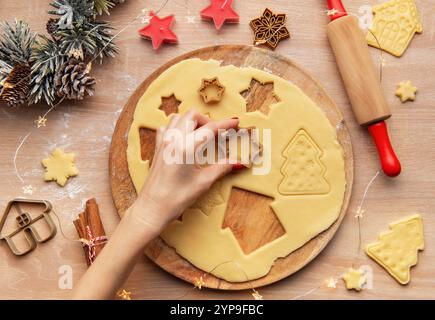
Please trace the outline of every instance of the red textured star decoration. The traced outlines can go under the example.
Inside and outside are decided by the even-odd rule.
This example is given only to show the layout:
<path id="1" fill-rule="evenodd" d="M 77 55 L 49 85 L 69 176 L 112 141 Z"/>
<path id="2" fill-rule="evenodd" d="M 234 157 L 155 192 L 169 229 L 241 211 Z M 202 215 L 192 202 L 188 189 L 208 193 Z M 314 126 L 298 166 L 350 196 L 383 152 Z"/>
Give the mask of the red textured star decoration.
<path id="1" fill-rule="evenodd" d="M 225 22 L 232 23 L 239 23 L 239 16 L 232 8 L 233 0 L 211 0 L 211 4 L 207 7 L 201 11 L 201 18 L 207 20 L 213 19 L 216 29 L 220 29 Z"/>
<path id="2" fill-rule="evenodd" d="M 151 18 L 148 25 L 143 28 L 139 30 L 139 34 L 146 39 L 151 40 L 153 48 L 156 50 L 164 43 L 178 43 L 178 39 L 175 33 L 170 29 L 174 21 L 174 16 L 172 15 L 162 18 L 160 18 L 152 12 L 150 12 Z"/>

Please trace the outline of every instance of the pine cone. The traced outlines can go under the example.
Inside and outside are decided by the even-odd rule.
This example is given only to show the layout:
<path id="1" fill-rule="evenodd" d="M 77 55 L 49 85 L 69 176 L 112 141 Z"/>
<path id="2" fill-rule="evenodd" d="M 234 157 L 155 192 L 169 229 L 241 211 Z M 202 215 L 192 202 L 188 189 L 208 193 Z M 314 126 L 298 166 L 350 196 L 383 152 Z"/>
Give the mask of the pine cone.
<path id="1" fill-rule="evenodd" d="M 27 98 L 29 91 L 29 86 L 30 74 L 31 70 L 30 66 L 22 64 L 16 64 L 11 71 L 5 80 L 3 84 L 3 88 L 0 94 L 1 99 L 6 102 L 8 106 L 13 107 L 19 106 L 27 102 Z"/>
<path id="2" fill-rule="evenodd" d="M 50 18 L 47 23 L 46 25 L 46 29 L 49 35 L 50 34 L 53 38 L 55 35 L 55 34 L 58 30 L 58 23 L 59 19 Z"/>
<path id="3" fill-rule="evenodd" d="M 69 60 L 62 65 L 56 74 L 54 79 L 54 83 L 56 87 L 56 92 L 59 97 L 64 97 L 67 99 L 78 100 L 82 100 L 86 96 L 92 96 L 94 91 L 95 79 L 89 75 L 89 70 L 87 64 L 78 60 L 74 58 L 70 58 Z"/>

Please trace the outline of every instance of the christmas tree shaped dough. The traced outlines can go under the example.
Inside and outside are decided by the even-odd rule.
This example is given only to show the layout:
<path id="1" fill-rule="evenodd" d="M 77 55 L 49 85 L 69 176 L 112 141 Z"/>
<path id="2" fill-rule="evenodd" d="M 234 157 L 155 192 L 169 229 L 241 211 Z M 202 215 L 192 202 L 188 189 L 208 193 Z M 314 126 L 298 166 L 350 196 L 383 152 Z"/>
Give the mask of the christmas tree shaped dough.
<path id="1" fill-rule="evenodd" d="M 366 253 L 389 272 L 400 284 L 407 284 L 410 280 L 410 271 L 411 267 L 417 264 L 418 258 L 418 251 L 424 249 L 424 243 L 423 224 L 420 215 L 417 214 L 390 224 L 390 230 L 380 234 L 378 242 L 366 246 Z"/>
<path id="2" fill-rule="evenodd" d="M 231 282 L 244 282 L 266 276 L 276 259 L 287 256 L 333 224 L 339 216 L 343 202 L 346 184 L 343 151 L 337 140 L 336 131 L 320 108 L 295 85 L 275 75 L 253 68 L 241 68 L 231 65 L 221 66 L 217 60 L 188 59 L 173 65 L 152 82 L 137 104 L 128 138 L 127 158 L 130 175 L 137 191 L 141 189 L 149 169 L 149 161 L 141 156 L 140 128 L 156 129 L 167 124 L 170 118 L 160 109 L 161 97 L 175 95 L 180 102 L 178 110 L 181 115 L 193 108 L 215 120 L 238 116 L 241 128 L 271 129 L 271 171 L 266 175 L 253 175 L 251 169 L 225 177 L 193 206 L 184 212 L 182 219 L 173 222 L 161 235 L 164 241 L 192 264 L 204 271 Z M 245 255 L 231 228 L 222 228 L 230 196 L 234 188 L 256 193 L 273 199 L 270 206 L 286 233 Z M 247 102 L 241 93 L 249 89 L 253 79 L 261 83 L 273 83 L 274 92 L 279 102 L 272 104 L 267 115 L 257 110 L 247 113 Z M 226 90 L 220 101 L 212 105 L 206 103 L 198 93 L 203 79 L 212 79 L 216 77 Z M 300 169 L 307 166 L 307 170 L 294 177 L 296 191 L 286 195 L 278 189 L 286 175 L 293 174 L 291 167 L 286 169 L 285 161 L 298 163 Z M 302 161 L 292 154 L 293 150 L 284 151 L 295 136 L 300 136 L 305 145 L 295 150 L 306 154 Z M 282 190 L 293 189 L 286 182 Z"/>
<path id="3" fill-rule="evenodd" d="M 52 153 L 48 158 L 42 160 L 42 165 L 46 168 L 46 172 L 44 178 L 45 181 L 56 181 L 60 186 L 64 186 L 69 178 L 77 175 L 78 171 L 74 164 L 74 160 L 75 156 L 74 153 L 65 153 L 61 150 L 57 148 Z"/>
<path id="4" fill-rule="evenodd" d="M 324 177 L 326 169 L 320 159 L 321 159 L 322 151 L 309 136 L 306 131 L 302 129 L 296 135 L 285 150 L 283 155 L 287 160 L 281 170 L 284 177 L 279 186 L 279 190 L 283 195 L 302 194 L 323 194 L 329 192 L 329 186 Z"/>

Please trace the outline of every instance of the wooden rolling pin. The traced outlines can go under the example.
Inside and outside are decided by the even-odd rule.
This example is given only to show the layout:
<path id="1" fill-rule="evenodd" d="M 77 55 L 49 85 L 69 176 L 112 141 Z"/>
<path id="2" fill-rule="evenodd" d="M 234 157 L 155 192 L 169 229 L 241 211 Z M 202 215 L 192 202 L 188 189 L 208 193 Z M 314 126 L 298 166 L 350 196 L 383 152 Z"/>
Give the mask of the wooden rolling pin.
<path id="1" fill-rule="evenodd" d="M 390 177 L 394 177 L 399 175 L 401 171 L 401 165 L 391 145 L 385 120 L 391 117 L 391 112 L 383 94 L 373 63 L 364 34 L 359 27 L 358 18 L 349 16 L 340 0 L 327 0 L 331 21 L 327 27 L 327 34 L 336 59 L 337 64 L 340 72 L 356 118 L 358 123 L 362 126 L 367 127 L 377 147 L 383 171 Z"/>

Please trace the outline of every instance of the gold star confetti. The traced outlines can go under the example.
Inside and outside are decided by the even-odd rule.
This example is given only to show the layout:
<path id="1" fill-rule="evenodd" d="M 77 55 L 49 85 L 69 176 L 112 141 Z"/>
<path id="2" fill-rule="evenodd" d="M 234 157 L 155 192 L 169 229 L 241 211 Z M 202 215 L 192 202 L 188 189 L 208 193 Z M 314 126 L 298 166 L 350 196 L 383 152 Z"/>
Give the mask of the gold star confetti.
<path id="1" fill-rule="evenodd" d="M 189 24 L 195 23 L 196 19 L 196 17 L 194 16 L 186 16 L 187 23 L 191 23 Z"/>
<path id="2" fill-rule="evenodd" d="M 201 290 L 203 285 L 205 284 L 204 279 L 203 281 L 203 276 L 198 277 L 200 278 L 195 278 L 194 283 L 194 288 Z"/>
<path id="3" fill-rule="evenodd" d="M 131 292 L 124 290 L 126 289 L 122 289 L 117 292 L 117 296 L 124 300 L 132 300 L 131 296 Z"/>
<path id="4" fill-rule="evenodd" d="M 359 206 L 357 209 L 355 216 L 355 218 L 363 218 L 363 215 L 365 211 Z"/>
<path id="5" fill-rule="evenodd" d="M 338 13 L 340 12 L 336 9 L 334 8 L 330 10 L 327 10 L 326 12 L 328 16 L 333 16 L 337 14 Z"/>
<path id="6" fill-rule="evenodd" d="M 345 283 L 346 287 L 348 290 L 352 290 L 361 291 L 363 288 L 364 284 L 366 284 L 367 280 L 366 274 L 362 271 L 363 270 L 350 268 L 345 274 L 343 274 L 342 278 Z"/>
<path id="7" fill-rule="evenodd" d="M 26 185 L 22 187 L 22 190 L 24 194 L 31 195 L 33 194 L 34 190 L 32 186 L 33 185 Z"/>
<path id="8" fill-rule="evenodd" d="M 46 119 L 44 115 L 44 117 L 38 116 L 38 119 L 34 121 L 37 126 L 37 128 L 46 127 L 47 117 Z"/>
<path id="9" fill-rule="evenodd" d="M 263 296 L 259 294 L 259 292 L 257 290 L 253 289 L 253 291 L 252 295 L 255 300 L 263 300 Z"/>
<path id="10" fill-rule="evenodd" d="M 336 278 L 330 277 L 324 281 L 325 285 L 327 288 L 331 288 L 335 289 L 338 282 L 338 280 Z"/>
<path id="11" fill-rule="evenodd" d="M 403 103 L 407 101 L 414 101 L 416 97 L 416 94 L 418 90 L 418 88 L 412 85 L 411 81 L 407 81 L 405 82 L 400 82 L 397 89 L 396 94 L 401 100 L 402 102 Z"/>
<path id="12" fill-rule="evenodd" d="M 83 60 L 84 58 L 84 54 L 82 49 L 78 48 L 73 48 L 75 49 L 71 49 L 68 53 L 68 56 L 71 57 L 72 57 L 78 60 Z"/>
<path id="13" fill-rule="evenodd" d="M 141 23 L 144 24 L 149 24 L 151 19 L 151 15 L 150 14 L 151 10 L 147 9 L 142 9 L 142 15 L 140 16 L 141 20 Z"/>

